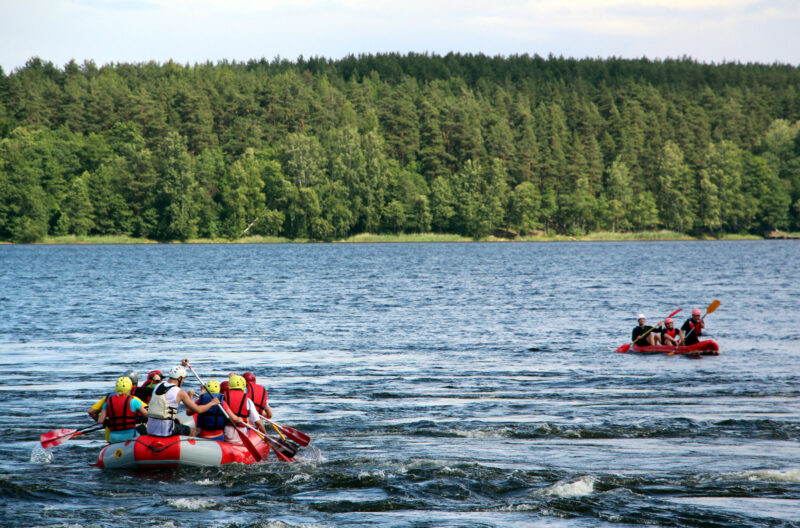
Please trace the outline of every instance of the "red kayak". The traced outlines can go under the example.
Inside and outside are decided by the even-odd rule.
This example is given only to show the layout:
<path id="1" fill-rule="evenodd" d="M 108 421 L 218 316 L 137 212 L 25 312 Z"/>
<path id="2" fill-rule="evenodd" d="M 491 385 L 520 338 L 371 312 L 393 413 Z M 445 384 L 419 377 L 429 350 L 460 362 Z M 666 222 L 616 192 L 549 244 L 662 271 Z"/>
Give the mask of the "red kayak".
<path id="1" fill-rule="evenodd" d="M 720 351 L 718 343 L 713 340 L 706 340 L 687 346 L 681 346 L 677 347 L 666 345 L 643 346 L 633 345 L 629 351 L 636 353 L 662 353 L 680 355 L 719 355 Z"/>

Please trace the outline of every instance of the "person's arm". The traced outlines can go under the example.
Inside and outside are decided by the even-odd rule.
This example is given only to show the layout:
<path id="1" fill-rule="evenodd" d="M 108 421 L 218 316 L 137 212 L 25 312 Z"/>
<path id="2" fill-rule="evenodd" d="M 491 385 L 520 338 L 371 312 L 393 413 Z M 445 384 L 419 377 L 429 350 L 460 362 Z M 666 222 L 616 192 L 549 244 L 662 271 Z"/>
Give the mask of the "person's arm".
<path id="1" fill-rule="evenodd" d="M 269 404 L 266 404 L 264 411 L 264 415 L 267 419 L 271 419 L 273 416 L 273 412 Z"/>
<path id="2" fill-rule="evenodd" d="M 241 418 L 234 414 L 227 404 L 227 402 L 223 401 L 222 406 L 224 410 L 227 414 L 232 422 L 237 426 L 238 426 L 244 422 Z"/>
<path id="3" fill-rule="evenodd" d="M 196 414 L 192 409 L 187 408 L 186 413 L 189 416 Z M 193 402 L 199 406 L 199 398 L 196 400 Z"/>
<path id="4" fill-rule="evenodd" d="M 249 399 L 247 403 L 248 407 L 248 417 L 250 421 L 254 425 L 266 436 L 267 432 L 263 422 L 260 417 L 258 413 L 257 409 L 254 403 Z"/>
<path id="5" fill-rule="evenodd" d="M 92 406 L 88 412 L 89 416 L 97 422 L 100 412 L 105 404 L 106 398 L 105 396 L 102 398 Z"/>
<path id="6" fill-rule="evenodd" d="M 149 415 L 144 403 L 139 399 L 134 397 L 130 403 L 130 407 L 132 412 L 141 414 L 143 417 L 147 418 Z"/>
<path id="7" fill-rule="evenodd" d="M 176 399 L 180 402 L 183 402 L 187 409 L 187 414 L 189 409 L 197 413 L 202 413 L 206 411 L 219 403 L 219 401 L 217 398 L 213 398 L 210 402 L 204 405 L 197 405 L 189 396 L 185 391 L 181 389 L 178 394 Z"/>

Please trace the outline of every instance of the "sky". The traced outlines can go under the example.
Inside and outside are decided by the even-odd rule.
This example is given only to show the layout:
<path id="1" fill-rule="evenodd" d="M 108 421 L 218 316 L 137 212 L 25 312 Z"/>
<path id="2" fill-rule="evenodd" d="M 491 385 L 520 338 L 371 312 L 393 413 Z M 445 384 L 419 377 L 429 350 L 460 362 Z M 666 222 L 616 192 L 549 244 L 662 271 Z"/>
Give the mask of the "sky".
<path id="1" fill-rule="evenodd" d="M 0 65 L 7 75 L 23 65 L 34 56 L 62 67 L 73 59 L 79 64 L 91 59 L 99 66 L 110 63 L 166 62 L 170 60 L 183 64 L 234 61 L 321 56 L 335 59 L 364 53 L 413 52 L 443 55 L 452 52 L 507 56 L 519 54 L 601 58 L 609 57 L 663 59 L 687 56 L 702 62 L 752 62 L 800 65 L 800 0 L 460 0 L 102 0 L 0 0 Z"/>

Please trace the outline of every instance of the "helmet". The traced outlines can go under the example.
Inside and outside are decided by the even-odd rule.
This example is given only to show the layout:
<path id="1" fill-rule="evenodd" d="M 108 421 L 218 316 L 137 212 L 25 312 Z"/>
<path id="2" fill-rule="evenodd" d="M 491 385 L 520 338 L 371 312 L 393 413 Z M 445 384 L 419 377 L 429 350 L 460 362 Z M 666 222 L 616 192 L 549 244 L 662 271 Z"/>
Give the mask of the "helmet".
<path id="1" fill-rule="evenodd" d="M 696 308 L 692 310 L 692 316 L 696 315 L 700 316 L 701 314 L 701 310 L 697 308 Z"/>
<path id="2" fill-rule="evenodd" d="M 672 318 L 668 318 L 664 320 L 665 325 L 666 324 L 673 324 L 674 322 Z"/>
<path id="3" fill-rule="evenodd" d="M 134 386 L 138 384 L 138 375 L 136 371 L 135 370 L 131 370 L 123 374 L 123 376 L 130 378 L 131 382 Z"/>
<path id="4" fill-rule="evenodd" d="M 641 313 L 639 315 L 638 313 L 637 320 L 642 319 L 646 319 L 645 315 Z"/>
<path id="5" fill-rule="evenodd" d="M 229 383 L 229 388 L 232 390 L 246 390 L 246 380 L 241 376 L 235 375 L 231 377 Z"/>
<path id="6" fill-rule="evenodd" d="M 185 368 L 180 365 L 175 365 L 170 372 L 169 377 L 173 379 L 185 378 L 187 374 Z"/>
<path id="7" fill-rule="evenodd" d="M 251 372 L 245 372 L 242 376 L 245 380 L 246 382 L 251 383 L 255 383 L 256 379 L 255 375 Z"/>
<path id="8" fill-rule="evenodd" d="M 159 370 L 152 370 L 154 371 L 150 371 L 147 375 L 147 382 L 150 383 L 155 376 L 159 376 L 159 377 L 163 378 L 163 372 Z"/>
<path id="9" fill-rule="evenodd" d="M 229 389 L 229 382 L 227 381 L 225 381 L 220 384 L 220 390 L 222 391 L 226 391 L 226 393 Z"/>
<path id="10" fill-rule="evenodd" d="M 130 393 L 133 385 L 132 381 L 128 376 L 123 376 L 118 378 L 115 389 L 117 393 L 121 395 Z"/>
<path id="11" fill-rule="evenodd" d="M 220 393 L 220 386 L 219 382 L 215 381 L 211 381 L 207 382 L 205 386 L 209 393 L 213 394 L 217 394 Z"/>

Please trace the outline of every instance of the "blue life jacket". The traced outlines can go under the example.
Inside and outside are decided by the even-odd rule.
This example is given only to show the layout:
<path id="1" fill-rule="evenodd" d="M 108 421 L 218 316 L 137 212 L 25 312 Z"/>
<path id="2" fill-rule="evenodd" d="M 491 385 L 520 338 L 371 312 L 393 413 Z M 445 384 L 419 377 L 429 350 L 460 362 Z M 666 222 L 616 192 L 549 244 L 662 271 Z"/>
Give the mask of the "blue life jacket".
<path id="1" fill-rule="evenodd" d="M 205 393 L 200 396 L 198 403 L 200 406 L 208 403 L 215 397 L 220 400 L 220 404 L 215 406 L 203 413 L 198 414 L 197 427 L 203 430 L 210 431 L 216 431 L 221 430 L 225 427 L 227 420 L 221 406 L 224 401 L 224 396 L 220 394 L 211 394 Z"/>

